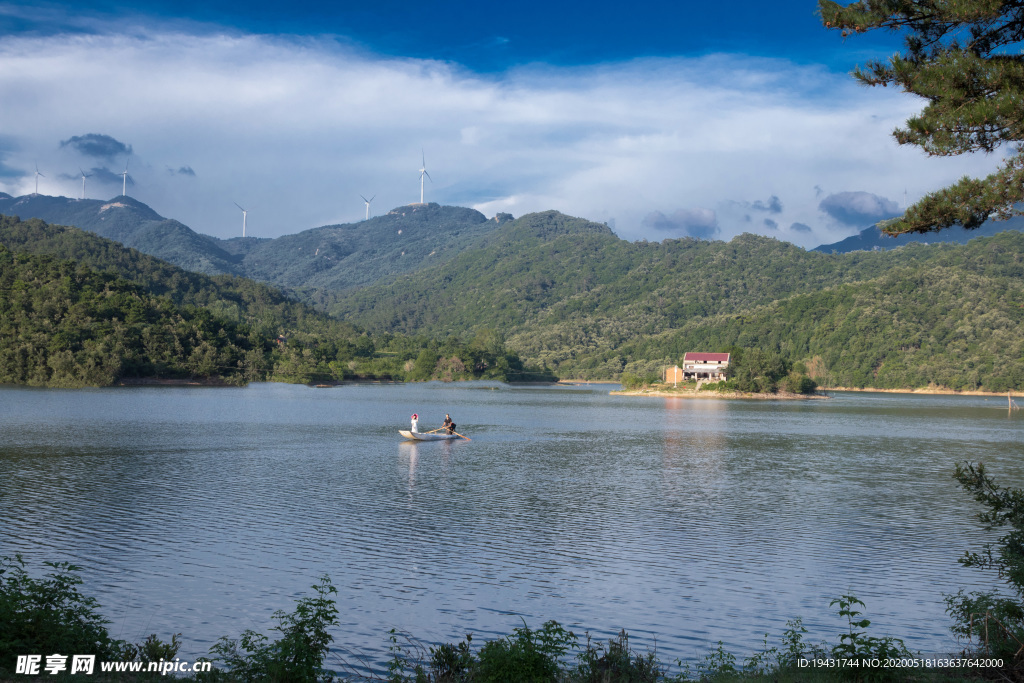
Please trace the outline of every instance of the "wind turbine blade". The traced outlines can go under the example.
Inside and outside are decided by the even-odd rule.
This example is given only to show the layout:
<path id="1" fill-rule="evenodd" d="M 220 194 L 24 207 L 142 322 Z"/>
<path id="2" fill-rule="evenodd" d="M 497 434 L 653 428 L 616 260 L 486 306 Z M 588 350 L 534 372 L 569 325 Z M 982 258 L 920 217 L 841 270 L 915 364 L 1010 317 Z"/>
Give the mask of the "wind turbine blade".
<path id="1" fill-rule="evenodd" d="M 426 177 L 432 182 L 432 179 L 429 174 L 425 169 L 423 172 Z"/>
<path id="2" fill-rule="evenodd" d="M 236 202 L 233 202 L 236 206 L 237 207 L 244 212 L 247 211 Z"/>
<path id="3" fill-rule="evenodd" d="M 367 200 L 363 195 L 359 194 L 359 195 L 364 202 L 368 203 L 372 200 Z"/>
<path id="4" fill-rule="evenodd" d="M 370 198 L 369 202 L 372 202 L 375 198 L 375 194 L 374 196 Z"/>

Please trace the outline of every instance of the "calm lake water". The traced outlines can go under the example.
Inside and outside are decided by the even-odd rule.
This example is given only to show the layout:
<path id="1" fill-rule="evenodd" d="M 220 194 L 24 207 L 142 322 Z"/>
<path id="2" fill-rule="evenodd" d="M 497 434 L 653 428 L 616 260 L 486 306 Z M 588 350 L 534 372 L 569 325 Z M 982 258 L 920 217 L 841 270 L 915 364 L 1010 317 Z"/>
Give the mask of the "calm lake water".
<path id="1" fill-rule="evenodd" d="M 605 639 L 625 627 L 634 646 L 656 645 L 663 661 L 699 659 L 720 640 L 740 656 L 756 650 L 766 632 L 777 640 L 789 618 L 802 617 L 812 640 L 835 640 L 843 627 L 828 600 L 851 591 L 866 603 L 876 634 L 902 636 L 912 648 L 929 654 L 955 651 L 941 594 L 986 585 L 986 577 L 957 565 L 956 558 L 986 539 L 973 515 L 978 509 L 950 477 L 955 461 L 983 460 L 1002 483 L 1024 486 L 1024 410 L 1009 416 L 1005 399 L 841 393 L 820 401 L 717 401 L 608 396 L 610 385 L 533 387 L 475 384 L 357 385 L 325 389 L 262 383 L 245 388 L 128 388 L 71 391 L 0 388 L 0 555 L 23 553 L 36 572 L 44 559 L 82 564 L 87 591 L 98 598 L 116 636 L 134 640 L 183 632 L 182 659 L 204 655 L 217 638 L 250 628 L 267 633 L 273 610 L 290 608 L 326 572 L 337 587 L 341 623 L 334 642 L 379 663 L 385 658 L 389 628 L 403 629 L 428 643 L 455 641 L 473 632 L 475 643 L 550 619 Z M 448 411 L 471 441 L 408 444 L 396 434 L 418 411 L 423 430 L 438 426 Z"/>

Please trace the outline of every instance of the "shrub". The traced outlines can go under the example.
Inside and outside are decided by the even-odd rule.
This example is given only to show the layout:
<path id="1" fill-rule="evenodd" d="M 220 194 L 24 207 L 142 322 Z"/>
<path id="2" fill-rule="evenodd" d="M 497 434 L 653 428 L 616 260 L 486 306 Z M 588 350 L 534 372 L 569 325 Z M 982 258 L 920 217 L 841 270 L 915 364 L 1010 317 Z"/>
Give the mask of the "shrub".
<path id="1" fill-rule="evenodd" d="M 238 641 L 223 637 L 211 649 L 211 654 L 223 661 L 230 670 L 232 679 L 248 682 L 263 681 L 270 683 L 313 683 L 333 680 L 333 673 L 323 670 L 323 662 L 333 638 L 326 629 L 338 625 L 336 601 L 330 596 L 338 591 L 331 584 L 329 577 L 325 576 L 313 587 L 318 597 L 298 599 L 294 613 L 279 611 L 273 615 L 278 624 L 271 629 L 282 633 L 278 640 L 269 643 L 265 635 L 249 630 L 244 631 Z M 213 675 L 210 679 L 219 679 L 221 675 Z"/>
<path id="2" fill-rule="evenodd" d="M 27 574 L 21 554 L 0 559 L 0 671 L 13 667 L 17 656 L 29 653 L 70 653 L 96 656 L 105 659 L 118 659 L 132 647 L 125 642 L 112 639 L 107 630 L 108 621 L 98 613 L 99 605 L 95 598 L 83 595 L 79 590 L 82 580 L 78 574 L 82 568 L 66 562 L 55 563 L 45 562 L 50 571 L 44 578 L 34 579 Z"/>
<path id="3" fill-rule="evenodd" d="M 856 607 L 865 607 L 864 603 L 852 595 L 845 595 L 831 601 L 830 606 L 839 605 L 839 615 L 847 618 L 848 632 L 840 635 L 840 642 L 832 647 L 832 657 L 836 659 L 857 661 L 860 666 L 846 667 L 840 670 L 859 680 L 888 680 L 897 676 L 897 670 L 873 667 L 866 663 L 872 660 L 901 659 L 914 657 L 901 639 L 886 637 L 880 638 L 866 635 L 866 631 L 857 629 L 867 629 L 871 622 L 865 618 L 857 618 L 863 615 Z"/>
<path id="4" fill-rule="evenodd" d="M 951 629 L 956 635 L 978 643 L 974 647 L 987 657 L 1001 658 L 1009 665 L 1024 665 L 1024 546 L 1024 490 L 998 486 L 986 473 L 984 465 L 965 462 L 956 464 L 954 476 L 962 487 L 986 508 L 977 515 L 987 531 L 1008 530 L 994 542 L 984 544 L 979 552 L 966 552 L 959 562 L 965 566 L 988 570 L 1001 579 L 1000 585 L 990 590 L 946 595 L 947 613 L 955 620 Z"/>
<path id="5" fill-rule="evenodd" d="M 502 683 L 510 681 L 519 681 L 526 683 L 559 680 L 559 661 L 576 643 L 576 636 L 552 620 L 544 623 L 539 630 L 531 630 L 525 625 L 515 629 L 513 635 L 500 639 L 486 642 L 478 654 L 473 679 L 482 683 Z"/>
<path id="6" fill-rule="evenodd" d="M 602 644 L 592 645 L 588 633 L 586 645 L 577 656 L 577 665 L 574 679 L 584 683 L 603 683 L 607 682 L 626 683 L 645 683 L 663 680 L 664 674 L 657 660 L 656 653 L 650 650 L 642 654 L 632 651 L 629 646 L 628 634 L 622 629 L 617 638 L 609 640 L 606 648 Z"/>
<path id="7" fill-rule="evenodd" d="M 814 392 L 817 388 L 817 383 L 807 375 L 794 372 L 788 375 L 782 382 L 782 388 L 786 391 L 797 394 L 809 394 Z"/>
<path id="8" fill-rule="evenodd" d="M 628 373 L 623 373 L 620 377 L 620 383 L 624 391 L 625 390 L 634 390 L 639 388 L 643 385 L 644 381 L 641 377 Z"/>

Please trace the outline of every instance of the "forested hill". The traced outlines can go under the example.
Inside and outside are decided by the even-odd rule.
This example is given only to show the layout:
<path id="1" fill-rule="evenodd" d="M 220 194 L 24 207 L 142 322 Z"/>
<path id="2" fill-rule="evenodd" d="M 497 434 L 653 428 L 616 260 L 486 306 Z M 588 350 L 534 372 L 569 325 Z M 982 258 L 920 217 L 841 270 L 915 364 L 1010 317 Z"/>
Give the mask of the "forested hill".
<path id="1" fill-rule="evenodd" d="M 466 339 L 437 340 L 391 335 L 373 336 L 294 301 L 268 285 L 233 276 L 208 276 L 186 271 L 82 230 L 0 216 L 0 382 L 55 386 L 101 385 L 132 378 L 182 378 L 242 383 L 258 379 L 310 382 L 331 382 L 351 378 L 418 379 L 552 379 L 548 374 L 527 372 L 516 355 L 507 352 L 499 335 L 484 329 Z"/>
<path id="2" fill-rule="evenodd" d="M 216 238 L 199 234 L 179 222 L 162 217 L 145 204 L 129 197 L 122 196 L 106 201 L 87 199 L 80 200 L 35 194 L 19 197 L 0 198 L 0 214 L 28 219 L 37 218 L 52 224 L 78 227 L 166 261 L 185 269 L 207 274 L 241 274 L 236 267 L 237 258 L 223 249 Z"/>
<path id="3" fill-rule="evenodd" d="M 326 226 L 260 242 L 246 251 L 239 268 L 248 277 L 295 289 L 340 290 L 368 285 L 398 275 L 445 263 L 462 251 L 473 247 L 510 217 L 499 216 L 490 220 L 476 210 L 432 203 L 408 205 L 358 223 Z"/>
<path id="4" fill-rule="evenodd" d="M 17 198 L 0 196 L 0 214 L 44 220 L 49 223 L 79 227 L 186 269 L 206 274 L 234 274 L 305 292 L 309 300 L 315 300 L 315 291 L 359 287 L 446 262 L 512 218 L 505 213 L 490 219 L 470 208 L 440 206 L 436 203 L 406 205 L 359 223 L 322 226 L 273 239 L 249 237 L 224 240 L 200 234 L 177 221 L 166 219 L 138 200 L 123 196 L 106 201 L 30 195 Z"/>
<path id="5" fill-rule="evenodd" d="M 444 335 L 485 326 L 503 330 L 510 345 L 528 362 L 545 363 L 563 377 L 610 379 L 625 371 L 639 375 L 654 374 L 689 350 L 722 350 L 735 345 L 775 351 L 815 367 L 815 378 L 824 384 L 869 387 L 919 387 L 934 384 L 960 389 L 1024 389 L 1023 348 L 1015 333 L 1024 319 L 1024 235 L 1013 230 L 962 245 L 909 245 L 897 250 L 840 254 L 810 253 L 785 242 L 747 234 L 726 243 L 687 239 L 635 244 L 618 239 L 604 226 L 550 212 L 524 216 L 495 232 L 481 248 L 464 252 L 447 264 L 336 298 L 329 306 L 334 314 L 374 330 Z"/>

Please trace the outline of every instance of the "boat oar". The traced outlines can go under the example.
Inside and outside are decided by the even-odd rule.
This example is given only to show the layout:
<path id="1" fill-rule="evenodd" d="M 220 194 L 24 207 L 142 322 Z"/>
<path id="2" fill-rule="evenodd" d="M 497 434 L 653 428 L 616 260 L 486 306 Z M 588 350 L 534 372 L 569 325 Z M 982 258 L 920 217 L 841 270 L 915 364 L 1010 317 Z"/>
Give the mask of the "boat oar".
<path id="1" fill-rule="evenodd" d="M 468 441 L 471 441 L 471 439 L 465 436 L 453 431 L 452 433 Z"/>

